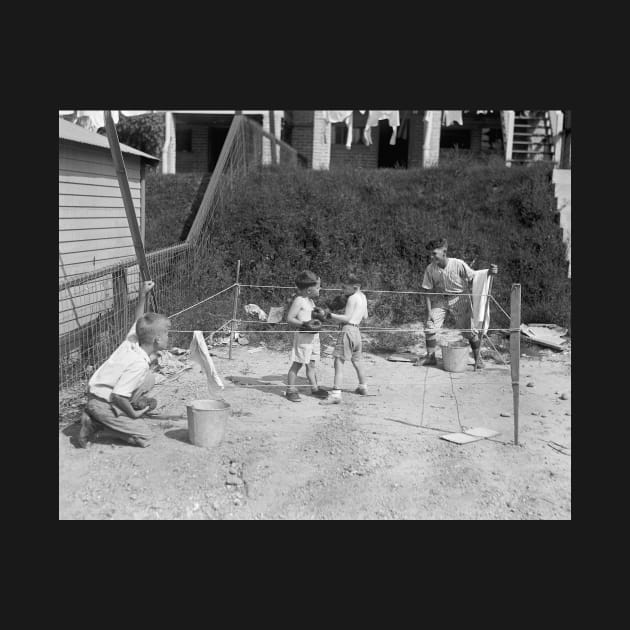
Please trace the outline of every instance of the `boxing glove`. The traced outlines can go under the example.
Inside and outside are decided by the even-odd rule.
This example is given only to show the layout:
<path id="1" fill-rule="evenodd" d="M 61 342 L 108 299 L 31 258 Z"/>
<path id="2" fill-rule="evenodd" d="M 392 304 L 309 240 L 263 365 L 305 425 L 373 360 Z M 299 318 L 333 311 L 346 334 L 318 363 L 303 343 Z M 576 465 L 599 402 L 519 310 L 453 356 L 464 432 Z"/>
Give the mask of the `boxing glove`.
<path id="1" fill-rule="evenodd" d="M 318 319 L 311 319 L 310 321 L 304 322 L 300 328 L 301 331 L 306 332 L 319 332 L 322 327 L 322 322 Z"/>
<path id="2" fill-rule="evenodd" d="M 324 321 L 329 318 L 330 314 L 330 309 L 326 308 L 319 307 L 315 307 L 312 312 L 312 317 L 319 320 L 323 322 Z"/>

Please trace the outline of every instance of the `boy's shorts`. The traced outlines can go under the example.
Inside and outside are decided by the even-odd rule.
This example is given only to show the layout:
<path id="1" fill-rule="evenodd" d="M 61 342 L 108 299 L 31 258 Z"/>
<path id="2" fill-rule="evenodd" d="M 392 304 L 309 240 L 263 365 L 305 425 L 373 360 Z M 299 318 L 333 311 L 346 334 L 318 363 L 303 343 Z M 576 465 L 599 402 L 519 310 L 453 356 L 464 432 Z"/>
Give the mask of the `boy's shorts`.
<path id="1" fill-rule="evenodd" d="M 358 327 L 350 324 L 345 324 L 342 328 L 338 336 L 333 354 L 333 357 L 337 357 L 346 360 L 358 360 L 362 359 L 362 341 L 360 331 Z"/>
<path id="2" fill-rule="evenodd" d="M 320 356 L 320 342 L 319 333 L 312 333 L 296 332 L 294 338 L 293 346 L 291 352 L 291 361 L 297 363 L 306 364 L 312 361 L 318 361 Z"/>

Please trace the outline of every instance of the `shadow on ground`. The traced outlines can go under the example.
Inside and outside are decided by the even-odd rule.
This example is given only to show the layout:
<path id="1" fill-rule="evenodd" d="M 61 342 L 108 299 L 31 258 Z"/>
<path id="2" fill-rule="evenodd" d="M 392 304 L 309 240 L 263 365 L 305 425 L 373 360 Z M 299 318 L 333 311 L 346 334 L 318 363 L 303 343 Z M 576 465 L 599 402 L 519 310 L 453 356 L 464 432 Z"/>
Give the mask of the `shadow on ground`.
<path id="1" fill-rule="evenodd" d="M 255 389 L 264 393 L 272 394 L 284 399 L 285 397 L 286 382 L 287 374 L 273 374 L 254 378 L 243 376 L 227 376 L 226 379 L 239 387 Z M 296 385 L 303 386 L 310 386 L 308 379 L 304 377 L 298 377 L 296 381 Z M 310 394 L 309 387 L 299 387 L 298 389 L 301 393 Z M 329 392 L 331 388 L 319 385 L 320 389 Z"/>

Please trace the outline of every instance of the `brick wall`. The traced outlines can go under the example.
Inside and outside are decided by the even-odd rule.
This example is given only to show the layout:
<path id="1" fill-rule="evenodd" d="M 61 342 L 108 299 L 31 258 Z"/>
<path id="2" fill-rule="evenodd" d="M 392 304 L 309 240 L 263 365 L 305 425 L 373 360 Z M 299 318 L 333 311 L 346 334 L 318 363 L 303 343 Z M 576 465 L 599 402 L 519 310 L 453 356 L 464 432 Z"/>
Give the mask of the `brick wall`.
<path id="1" fill-rule="evenodd" d="M 208 172 L 208 127 L 205 125 L 199 125 L 194 124 L 190 125 L 181 125 L 181 128 L 192 128 L 192 152 L 185 152 L 176 150 L 176 169 L 178 173 L 187 172 Z"/>
<path id="2" fill-rule="evenodd" d="M 377 168 L 378 162 L 379 132 L 378 126 L 371 129 L 372 145 L 368 146 L 364 145 L 362 140 L 363 132 L 367 118 L 367 114 L 361 115 L 358 111 L 354 111 L 353 118 L 353 128 L 360 130 L 361 138 L 361 142 L 352 144 L 350 149 L 346 148 L 345 144 L 332 144 L 333 139 L 332 125 L 331 127 L 330 140 L 331 144 L 330 167 L 332 169 L 345 166 L 353 166 L 361 168 Z"/>
<path id="3" fill-rule="evenodd" d="M 323 142 L 323 121 L 312 111 L 292 110 L 292 146 L 306 158 L 308 167 L 313 169 L 313 157 L 320 168 L 326 164 L 329 149 L 329 167 L 354 166 L 365 168 L 378 168 L 379 130 L 378 126 L 373 127 L 371 131 L 373 144 L 369 146 L 353 143 L 350 150 L 346 149 L 345 144 L 332 144 L 332 138 L 327 139 L 330 143 L 327 147 Z M 416 114 L 410 113 L 408 144 L 408 168 L 420 168 L 423 164 L 424 125 L 423 119 L 425 111 L 417 110 Z M 441 112 L 437 112 L 435 118 L 439 126 L 433 128 L 431 154 L 437 162 L 439 153 L 440 121 Z M 362 134 L 368 114 L 361 115 L 355 110 L 352 127 L 360 129 Z"/>
<path id="4" fill-rule="evenodd" d="M 373 143 L 370 147 L 360 144 L 352 144 L 350 151 L 343 144 L 335 145 L 331 145 L 331 151 L 330 168 L 332 169 L 344 166 L 352 166 L 360 168 L 376 168 L 378 163 L 378 133 L 377 128 L 372 128 L 372 139 Z"/>
<path id="5" fill-rule="evenodd" d="M 408 145 L 408 168 L 420 168 L 423 164 L 424 120 L 423 122 L 424 111 L 418 109 L 416 114 L 410 114 Z"/>
<path id="6" fill-rule="evenodd" d="M 344 144 L 332 144 L 330 165 L 331 169 L 337 167 L 346 165 L 364 168 L 378 168 L 378 160 L 380 137 L 379 126 L 374 126 L 371 130 L 373 144 L 369 146 L 353 143 L 349 151 Z M 408 159 L 408 168 L 418 168 L 422 166 L 422 155 L 424 135 L 423 111 L 418 110 L 414 115 L 410 110 L 407 114 L 409 119 L 407 161 Z M 362 115 L 355 111 L 353 121 L 354 128 L 359 128 L 362 138 L 368 114 Z M 401 110 L 401 123 L 403 114 Z"/>
<path id="7" fill-rule="evenodd" d="M 306 159 L 308 168 L 312 168 L 313 142 L 313 126 L 314 112 L 311 110 L 292 110 L 292 121 L 291 144 L 298 152 L 302 157 Z"/>

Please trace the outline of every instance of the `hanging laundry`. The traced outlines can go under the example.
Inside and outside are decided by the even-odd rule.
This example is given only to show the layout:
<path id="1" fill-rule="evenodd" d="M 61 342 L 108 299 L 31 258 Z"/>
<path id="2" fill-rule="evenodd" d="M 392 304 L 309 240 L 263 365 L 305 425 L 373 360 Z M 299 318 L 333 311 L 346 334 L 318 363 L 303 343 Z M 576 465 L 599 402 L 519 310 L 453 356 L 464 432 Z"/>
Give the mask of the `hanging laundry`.
<path id="1" fill-rule="evenodd" d="M 485 334 L 489 328 L 490 316 L 489 310 L 487 307 L 490 282 L 492 276 L 488 275 L 488 269 L 474 271 L 472 287 L 472 307 L 471 328 L 476 331 L 482 330 Z"/>
<path id="2" fill-rule="evenodd" d="M 267 321 L 267 315 L 258 305 L 254 304 L 248 304 L 243 307 L 246 313 L 253 316 L 257 316 L 260 321 Z"/>
<path id="3" fill-rule="evenodd" d="M 462 110 L 443 110 L 443 118 L 442 122 L 443 126 L 449 126 L 454 123 L 458 123 L 459 125 L 463 125 Z"/>
<path id="4" fill-rule="evenodd" d="M 285 311 L 285 307 L 281 306 L 282 307 L 270 307 L 270 310 L 268 318 L 268 323 L 278 323 L 282 322 L 284 315 Z"/>
<path id="5" fill-rule="evenodd" d="M 408 139 L 409 127 L 410 122 L 408 118 L 404 120 L 403 120 L 399 128 L 398 129 L 397 138 L 402 140 L 406 140 Z"/>
<path id="6" fill-rule="evenodd" d="M 209 354 L 208 348 L 201 331 L 194 331 L 193 335 L 193 339 L 189 348 L 190 352 L 189 359 L 200 366 L 206 375 L 209 392 L 211 396 L 215 396 L 217 388 L 221 390 L 225 388 L 221 380 Z"/>
<path id="7" fill-rule="evenodd" d="M 368 117 L 364 133 L 364 138 L 365 144 L 369 146 L 372 144 L 371 133 L 371 126 L 377 126 L 379 120 L 387 120 L 393 129 L 390 141 L 390 145 L 395 145 L 397 133 L 397 129 L 400 125 L 400 119 L 399 110 L 370 110 L 368 113 Z"/>
<path id="8" fill-rule="evenodd" d="M 352 139 L 353 110 L 323 110 L 323 118 L 326 123 L 328 123 L 324 131 L 324 143 L 327 143 L 327 135 L 326 131 L 329 124 L 341 122 L 345 122 L 347 127 L 347 133 L 346 148 L 350 150 Z"/>

